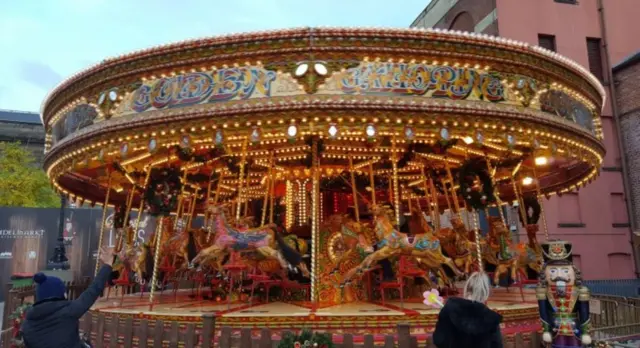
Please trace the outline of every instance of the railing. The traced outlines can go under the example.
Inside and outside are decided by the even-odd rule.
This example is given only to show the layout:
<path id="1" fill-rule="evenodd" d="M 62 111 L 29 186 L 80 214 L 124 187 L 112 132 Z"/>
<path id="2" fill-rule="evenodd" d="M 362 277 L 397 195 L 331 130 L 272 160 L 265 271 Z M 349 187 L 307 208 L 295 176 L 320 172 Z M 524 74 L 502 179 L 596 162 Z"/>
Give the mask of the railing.
<path id="1" fill-rule="evenodd" d="M 612 280 L 591 280 L 582 282 L 590 289 L 592 294 L 625 297 L 640 297 L 640 279 L 616 279 Z"/>
<path id="2" fill-rule="evenodd" d="M 592 328 L 592 337 L 594 341 L 607 342 L 622 341 L 640 337 L 640 299 L 636 298 L 628 298 L 612 296 L 594 295 L 590 304 Z"/>
<path id="3" fill-rule="evenodd" d="M 11 315 L 17 308 L 26 303 L 33 303 L 35 294 L 35 285 L 32 285 L 13 288 L 11 284 L 7 284 L 6 290 L 2 324 L 2 330 L 0 333 L 0 347 L 7 348 L 11 346 L 11 340 L 13 336 L 13 326 L 10 317 Z M 68 299 L 75 299 L 87 288 L 90 283 L 88 277 L 80 281 L 68 282 L 65 283 L 67 291 L 66 295 Z"/>
<path id="4" fill-rule="evenodd" d="M 95 347 L 121 345 L 125 347 L 156 347 L 157 342 L 169 341 L 169 346 L 198 347 L 244 347 L 247 342 L 256 342 L 254 347 L 270 347 L 279 341 L 280 337 L 267 329 L 257 332 L 250 329 L 234 330 L 228 327 L 215 328 L 215 316 L 204 314 L 202 323 L 181 323 L 174 321 L 154 321 L 126 319 L 121 321 L 115 316 L 111 317 L 101 314 L 95 315 L 87 314 L 83 319 L 81 331 L 91 333 Z M 591 302 L 592 336 L 594 340 L 605 344 L 616 341 L 622 341 L 640 337 L 640 299 L 598 295 L 594 295 Z M 3 330 L 0 334 L 1 347 L 9 347 L 13 333 L 9 316 L 22 304 L 32 302 L 36 287 L 31 286 L 13 288 L 7 287 L 3 321 Z M 428 341 L 418 342 L 417 337 L 409 335 L 409 326 L 399 325 L 397 334 L 384 337 L 385 347 L 425 347 L 432 347 Z M 540 347 L 540 334 L 527 335 L 518 334 L 505 338 L 509 347 L 521 348 Z M 373 347 L 374 336 L 369 335 L 355 337 L 346 333 L 337 345 L 343 347 Z M 67 298 L 75 299 L 88 287 L 89 279 L 67 283 Z M 117 343 L 111 343 L 111 337 L 117 337 Z"/>
<path id="5" fill-rule="evenodd" d="M 280 342 L 281 338 L 287 335 L 286 331 L 277 335 L 267 328 L 257 329 L 246 328 L 235 330 L 229 327 L 216 328 L 216 315 L 204 314 L 202 324 L 160 320 L 150 321 L 143 319 L 139 320 L 129 317 L 123 320 L 116 315 L 108 316 L 103 313 L 95 314 L 88 313 L 82 318 L 81 329 L 83 333 L 91 332 L 91 340 L 95 348 L 114 347 L 178 347 L 191 348 L 198 347 L 202 348 L 221 347 L 227 348 L 244 347 L 272 348 Z M 396 334 L 384 336 L 384 347 L 414 348 L 421 347 L 434 347 L 429 338 L 418 341 L 417 336 L 411 336 L 409 325 L 399 324 Z M 334 336 L 333 341 L 338 347 L 347 348 L 375 348 L 374 335 L 367 335 L 356 337 L 347 333 L 338 340 Z M 541 343 L 539 333 L 531 334 L 518 334 L 504 338 L 504 346 L 516 348 L 539 348 Z"/>

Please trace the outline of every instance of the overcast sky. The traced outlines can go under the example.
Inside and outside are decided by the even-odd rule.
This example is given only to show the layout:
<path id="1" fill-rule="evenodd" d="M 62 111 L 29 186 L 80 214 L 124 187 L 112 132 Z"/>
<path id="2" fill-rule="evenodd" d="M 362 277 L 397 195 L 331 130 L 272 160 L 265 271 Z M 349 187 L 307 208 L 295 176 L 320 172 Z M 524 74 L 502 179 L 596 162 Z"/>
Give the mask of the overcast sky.
<path id="1" fill-rule="evenodd" d="M 63 79 L 88 66 L 108 57 L 151 46 L 185 39 L 236 32 L 306 26 L 371 26 L 408 27 L 431 0 L 324 0 L 320 1 L 284 0 L 230 0 L 226 1 L 202 0 L 0 0 L 0 109 L 27 111 L 39 111 L 41 103 L 47 92 Z"/>

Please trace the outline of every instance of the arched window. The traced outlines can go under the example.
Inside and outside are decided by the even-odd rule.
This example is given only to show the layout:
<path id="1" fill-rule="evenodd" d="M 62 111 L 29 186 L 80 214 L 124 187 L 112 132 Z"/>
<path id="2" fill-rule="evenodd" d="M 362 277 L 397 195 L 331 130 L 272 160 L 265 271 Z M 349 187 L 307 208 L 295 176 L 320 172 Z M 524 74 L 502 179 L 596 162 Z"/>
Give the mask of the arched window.
<path id="1" fill-rule="evenodd" d="M 467 12 L 461 12 L 455 17 L 451 24 L 449 28 L 451 30 L 457 30 L 470 32 L 474 32 L 475 28 L 475 23 L 473 17 Z"/>

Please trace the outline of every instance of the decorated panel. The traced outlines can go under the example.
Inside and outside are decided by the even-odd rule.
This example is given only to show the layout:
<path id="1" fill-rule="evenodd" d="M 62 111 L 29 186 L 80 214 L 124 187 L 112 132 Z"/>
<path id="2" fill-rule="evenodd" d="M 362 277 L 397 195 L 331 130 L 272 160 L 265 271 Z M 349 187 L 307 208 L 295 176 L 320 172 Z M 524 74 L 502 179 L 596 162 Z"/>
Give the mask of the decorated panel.
<path id="1" fill-rule="evenodd" d="M 52 135 L 52 143 L 54 144 L 58 142 L 73 133 L 77 131 L 93 124 L 98 115 L 98 113 L 95 108 L 86 104 L 77 106 L 62 116 L 56 123 L 53 128 Z"/>
<path id="2" fill-rule="evenodd" d="M 210 104 L 267 98 L 305 95 L 309 89 L 304 86 L 312 83 L 319 86 L 314 92 L 319 95 L 369 95 L 373 97 L 396 97 L 401 96 L 460 101 L 464 100 L 497 104 L 506 104 L 538 110 L 575 123 L 595 135 L 594 117 L 598 115 L 593 107 L 576 93 L 551 84 L 520 75 L 495 72 L 464 66 L 443 66 L 414 63 L 371 62 L 366 61 L 348 69 L 324 71 L 326 77 L 310 70 L 295 78 L 290 74 L 279 73 L 260 66 L 231 67 L 207 72 L 194 72 L 146 81 L 125 97 L 122 103 L 118 103 L 113 113 L 114 117 L 130 114 L 138 114 L 154 110 L 164 110 L 202 104 Z M 53 142 L 59 141 L 71 133 L 96 122 L 102 122 L 104 118 L 96 118 L 96 111 L 88 105 L 81 105 L 65 115 L 54 127 Z"/>

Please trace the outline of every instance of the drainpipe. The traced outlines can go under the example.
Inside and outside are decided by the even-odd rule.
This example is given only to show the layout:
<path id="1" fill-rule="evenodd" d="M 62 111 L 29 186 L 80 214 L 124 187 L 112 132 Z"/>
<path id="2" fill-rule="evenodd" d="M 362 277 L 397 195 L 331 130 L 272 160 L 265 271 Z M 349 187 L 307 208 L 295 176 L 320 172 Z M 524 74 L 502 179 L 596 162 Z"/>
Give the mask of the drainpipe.
<path id="1" fill-rule="evenodd" d="M 622 134 L 621 126 L 619 120 L 619 114 L 611 62 L 609 52 L 606 27 L 605 10 L 603 0 L 598 0 L 597 5 L 598 5 L 599 19 L 601 31 L 601 38 L 604 51 L 604 58 L 606 69 L 606 73 L 608 81 L 608 88 L 610 93 L 613 116 L 617 134 L 618 144 L 621 155 L 624 193 L 626 198 L 626 204 L 627 212 L 630 224 L 630 235 L 634 260 L 634 266 L 636 277 L 640 279 L 640 274 L 638 270 L 640 263 L 635 245 L 633 243 L 633 233 L 637 228 L 634 217 L 631 197 L 630 192 L 630 185 L 628 173 L 628 165 L 625 146 Z"/>

